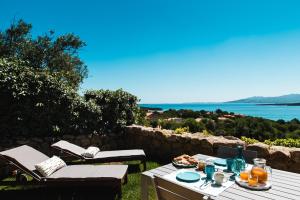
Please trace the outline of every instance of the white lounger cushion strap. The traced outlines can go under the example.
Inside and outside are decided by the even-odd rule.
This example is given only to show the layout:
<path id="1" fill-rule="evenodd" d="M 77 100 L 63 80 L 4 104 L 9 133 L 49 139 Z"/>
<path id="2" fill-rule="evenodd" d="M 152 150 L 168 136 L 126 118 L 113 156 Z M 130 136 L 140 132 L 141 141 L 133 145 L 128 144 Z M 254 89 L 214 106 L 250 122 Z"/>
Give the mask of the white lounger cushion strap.
<path id="1" fill-rule="evenodd" d="M 46 160 L 40 163 L 35 165 L 36 170 L 42 174 L 43 176 L 47 177 L 54 173 L 56 171 L 66 166 L 67 166 L 65 162 L 63 160 L 56 156 L 53 156 L 53 157 Z"/>
<path id="2" fill-rule="evenodd" d="M 90 158 L 94 158 L 95 156 L 100 150 L 98 147 L 94 147 L 93 146 L 89 147 L 85 150 L 86 151 L 81 154 L 83 157 Z"/>

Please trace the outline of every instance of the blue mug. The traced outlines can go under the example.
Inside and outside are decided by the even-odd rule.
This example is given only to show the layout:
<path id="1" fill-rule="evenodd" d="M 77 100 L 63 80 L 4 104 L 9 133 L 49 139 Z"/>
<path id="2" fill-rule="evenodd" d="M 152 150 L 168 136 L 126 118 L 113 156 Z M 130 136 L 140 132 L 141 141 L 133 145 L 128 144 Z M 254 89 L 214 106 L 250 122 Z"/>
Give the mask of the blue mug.
<path id="1" fill-rule="evenodd" d="M 212 180 L 212 178 L 214 174 L 217 170 L 216 171 L 215 165 L 211 164 L 207 164 L 205 167 L 206 179 L 208 180 Z"/>

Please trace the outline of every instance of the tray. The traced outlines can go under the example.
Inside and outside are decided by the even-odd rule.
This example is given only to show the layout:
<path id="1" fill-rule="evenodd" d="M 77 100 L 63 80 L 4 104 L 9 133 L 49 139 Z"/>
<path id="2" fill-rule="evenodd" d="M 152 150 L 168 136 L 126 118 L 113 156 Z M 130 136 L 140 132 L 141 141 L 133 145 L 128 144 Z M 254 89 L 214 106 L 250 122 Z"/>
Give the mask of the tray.
<path id="1" fill-rule="evenodd" d="M 240 186 L 248 189 L 260 191 L 263 190 L 267 190 L 271 188 L 272 186 L 271 182 L 269 181 L 265 182 L 267 183 L 261 184 L 259 182 L 257 186 L 249 186 L 247 182 L 241 180 L 239 176 L 238 178 L 236 175 L 235 180 L 235 182 Z"/>
<path id="2" fill-rule="evenodd" d="M 179 163 L 177 163 L 177 162 L 173 160 L 172 163 L 175 167 L 182 168 L 193 168 L 197 166 L 197 164 L 186 165 Z"/>

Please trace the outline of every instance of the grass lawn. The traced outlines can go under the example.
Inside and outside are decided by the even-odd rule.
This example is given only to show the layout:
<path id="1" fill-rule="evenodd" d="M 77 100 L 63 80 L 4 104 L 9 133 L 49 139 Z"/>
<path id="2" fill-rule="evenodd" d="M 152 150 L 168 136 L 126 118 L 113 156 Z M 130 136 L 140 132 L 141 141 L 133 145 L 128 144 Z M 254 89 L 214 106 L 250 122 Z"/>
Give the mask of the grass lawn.
<path id="1" fill-rule="evenodd" d="M 122 187 L 122 190 L 123 200 L 130 200 L 137 199 L 141 199 L 141 172 L 135 172 L 133 173 L 129 173 L 128 178 L 128 183 Z M 149 161 L 148 163 L 147 161 L 147 170 L 148 170 L 159 167 L 160 166 L 158 163 Z M 150 200 L 154 200 L 155 198 L 155 193 L 154 188 L 150 188 L 149 193 L 149 198 Z"/>

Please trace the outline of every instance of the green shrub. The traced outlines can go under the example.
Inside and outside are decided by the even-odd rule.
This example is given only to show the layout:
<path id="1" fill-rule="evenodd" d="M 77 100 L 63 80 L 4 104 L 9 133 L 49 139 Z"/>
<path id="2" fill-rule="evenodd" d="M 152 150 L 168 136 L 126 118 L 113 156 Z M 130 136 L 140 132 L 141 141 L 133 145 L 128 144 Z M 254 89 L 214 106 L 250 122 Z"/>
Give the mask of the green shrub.
<path id="1" fill-rule="evenodd" d="M 298 147 L 299 149 L 300 145 L 300 139 L 295 139 L 290 138 L 286 139 L 277 139 L 273 141 L 271 140 L 265 140 L 263 143 L 273 146 L 279 146 L 294 147 Z M 255 139 L 249 138 L 243 136 L 242 135 L 241 140 L 246 142 L 247 144 L 251 144 L 258 143 L 259 141 Z"/>
<path id="2" fill-rule="evenodd" d="M 241 139 L 243 141 L 247 143 L 248 144 L 252 144 L 260 142 L 259 141 L 255 139 L 244 137 L 246 136 L 242 136 Z"/>
<path id="3" fill-rule="evenodd" d="M 161 127 L 163 129 L 167 129 L 174 130 L 178 128 L 181 128 L 182 127 L 182 123 L 179 123 L 175 121 L 171 120 L 159 120 L 158 123 Z"/>
<path id="4" fill-rule="evenodd" d="M 159 123 L 159 121 L 157 120 L 151 120 L 150 123 L 151 127 L 154 128 L 158 127 Z"/>
<path id="5" fill-rule="evenodd" d="M 102 114 L 102 119 L 100 123 L 103 128 L 104 133 L 108 134 L 113 133 L 119 133 L 125 125 L 129 125 L 134 124 L 138 114 L 139 108 L 137 104 L 138 100 L 137 97 L 120 89 L 115 91 L 105 90 L 94 90 L 87 91 L 84 95 L 86 101 L 90 101 L 96 103 L 99 107 Z"/>
<path id="6" fill-rule="evenodd" d="M 85 102 L 83 98 L 78 95 L 76 91 L 62 81 L 58 80 L 55 75 L 42 70 L 37 70 L 27 66 L 25 62 L 14 60 L 9 61 L 5 59 L 0 59 L 0 132 L 2 135 L 17 136 L 26 136 L 30 135 L 43 136 L 50 136 L 54 134 L 65 134 L 90 133 L 101 132 L 101 126 L 102 116 L 101 111 L 97 105 L 92 102 Z"/>
<path id="7" fill-rule="evenodd" d="M 189 118 L 185 120 L 184 121 L 182 125 L 183 127 L 187 127 L 189 128 L 189 132 L 190 131 L 193 133 L 198 132 L 202 132 L 205 128 L 204 124 L 202 122 L 198 122 L 194 119 L 193 118 Z"/>
<path id="8" fill-rule="evenodd" d="M 186 132 L 189 132 L 189 128 L 187 127 L 181 127 L 183 128 L 179 128 L 175 129 L 175 134 L 182 134 Z"/>
<path id="9" fill-rule="evenodd" d="M 273 141 L 269 140 L 265 140 L 264 143 L 269 145 L 276 146 L 282 146 L 291 147 L 295 147 L 299 148 L 300 146 L 300 139 L 294 139 L 288 138 L 290 139 L 277 139 Z"/>
<path id="10" fill-rule="evenodd" d="M 203 130 L 202 134 L 205 136 L 211 136 L 213 134 L 207 130 Z"/>

